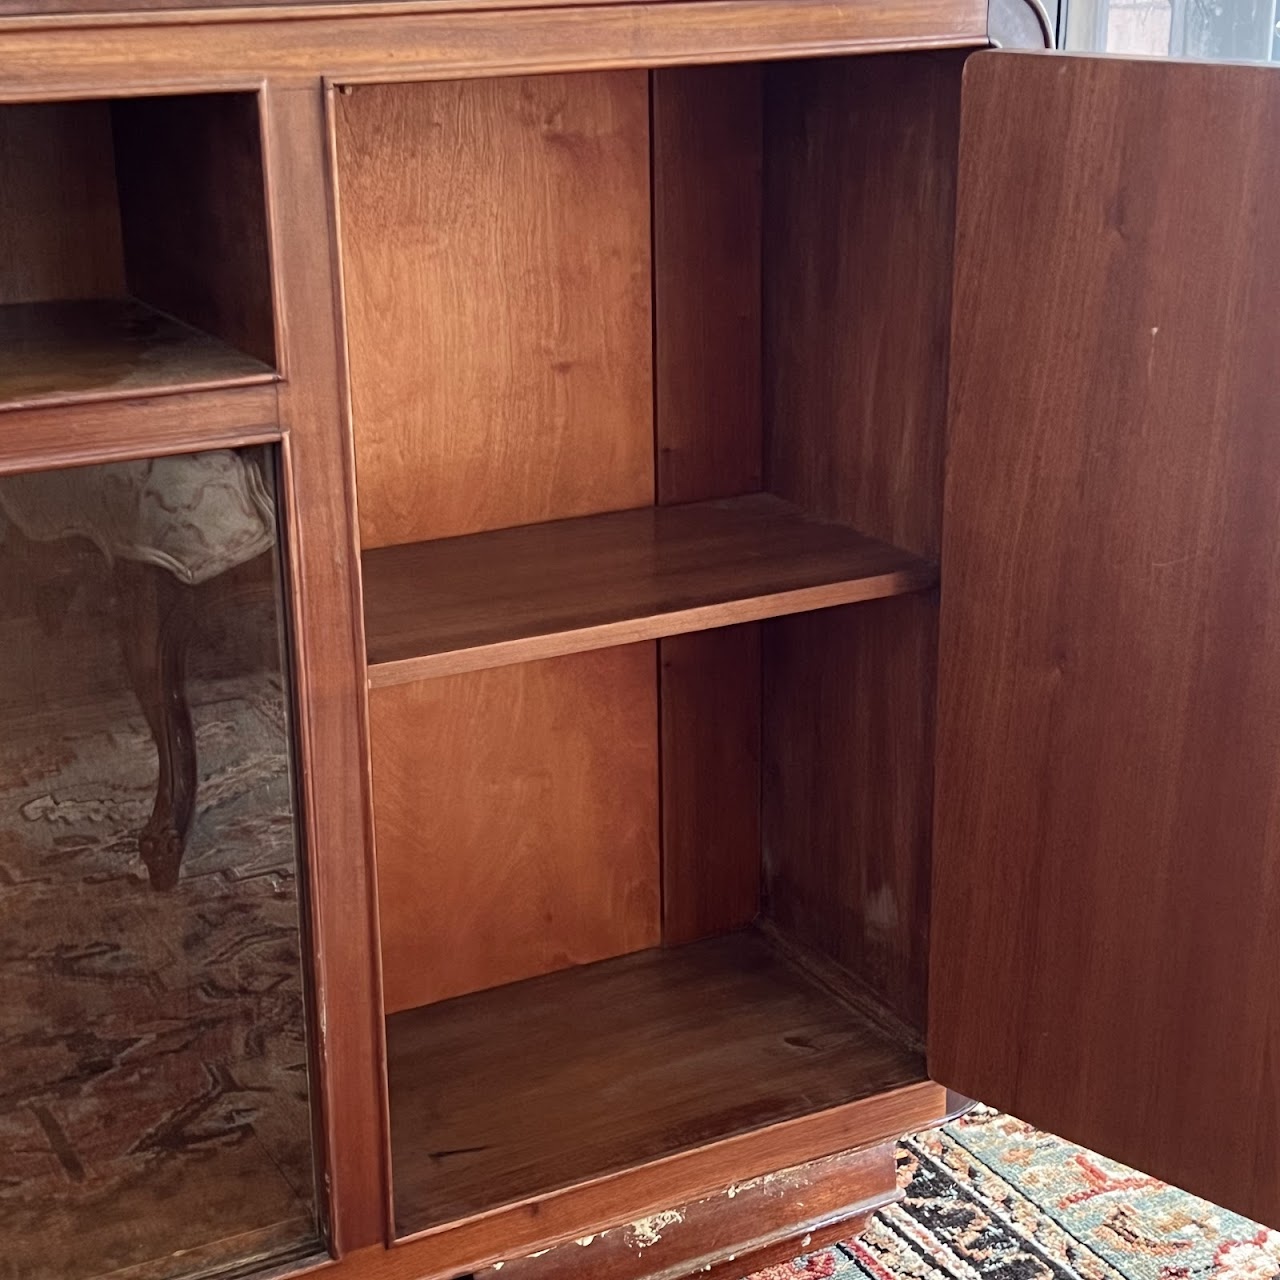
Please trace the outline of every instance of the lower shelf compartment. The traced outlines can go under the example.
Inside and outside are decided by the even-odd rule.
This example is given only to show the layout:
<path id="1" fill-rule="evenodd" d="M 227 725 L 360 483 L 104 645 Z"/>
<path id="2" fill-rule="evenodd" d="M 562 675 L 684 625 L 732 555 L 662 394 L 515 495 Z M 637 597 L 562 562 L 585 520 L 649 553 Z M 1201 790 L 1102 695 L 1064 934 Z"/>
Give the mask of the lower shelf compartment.
<path id="1" fill-rule="evenodd" d="M 397 1235 L 402 1236 L 767 1129 L 780 1168 L 790 1150 L 777 1131 L 788 1123 L 831 1117 L 830 1152 L 886 1139 L 894 1124 L 929 1123 L 930 1116 L 900 1105 L 887 1121 L 882 1096 L 926 1080 L 923 1055 L 893 1038 L 777 951 L 764 934 L 748 929 L 726 936 L 622 957 L 391 1015 L 387 1020 L 392 1151 Z M 926 1111 L 933 1098 L 925 1092 L 918 1102 Z M 796 1152 L 793 1163 L 814 1153 Z"/>

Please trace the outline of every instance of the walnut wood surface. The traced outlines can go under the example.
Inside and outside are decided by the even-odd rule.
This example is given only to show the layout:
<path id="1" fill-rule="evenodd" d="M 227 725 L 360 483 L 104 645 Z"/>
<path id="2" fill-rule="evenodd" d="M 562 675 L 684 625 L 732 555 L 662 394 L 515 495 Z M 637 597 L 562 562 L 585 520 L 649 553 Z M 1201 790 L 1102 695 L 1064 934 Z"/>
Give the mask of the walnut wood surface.
<path id="1" fill-rule="evenodd" d="M 276 377 L 268 366 L 213 337 L 134 300 L 103 299 L 69 302 L 18 303 L 0 306 L 0 410 L 49 403 L 65 403 L 269 381 Z"/>
<path id="2" fill-rule="evenodd" d="M 167 394 L 134 400 L 116 400 L 7 410 L 0 415 L 0 473 L 170 454 L 262 443 L 279 439 L 276 385 L 258 385 L 221 390 Z"/>
<path id="3" fill-rule="evenodd" d="M 366 549 L 635 506 L 654 500 L 647 77 L 639 71 L 356 88 L 336 99 L 344 287 L 362 540 Z"/>
<path id="4" fill-rule="evenodd" d="M 760 490 L 762 473 L 761 362 L 761 259 L 762 73 L 759 65 L 664 69 L 652 75 L 653 191 L 654 390 L 657 455 L 657 500 L 664 505 L 744 494 Z"/>
<path id="5" fill-rule="evenodd" d="M 281 358 L 290 375 L 279 391 L 280 419 L 285 429 L 287 547 L 289 553 L 301 798 L 305 824 L 316 1021 L 316 1055 L 322 1111 L 316 1116 L 329 1241 L 339 1254 L 383 1239 L 388 1189 L 383 1124 L 383 1050 L 377 966 L 373 869 L 366 796 L 367 764 L 361 663 L 363 644 L 359 599 L 352 465 L 343 431 L 334 298 L 337 288 L 326 209 L 328 173 L 324 99 L 315 89 L 271 89 L 265 94 L 265 152 L 283 338 Z"/>
<path id="6" fill-rule="evenodd" d="M 209 333 L 269 365 L 275 365 L 275 338 L 258 101 L 252 93 L 213 94 L 119 100 L 111 108 L 128 293 Z"/>
<path id="7" fill-rule="evenodd" d="M 629 511 L 366 552 L 363 558 L 370 681 L 377 685 L 701 629 L 917 590 L 935 580 L 933 563 L 839 525 L 815 520 L 767 494 L 722 501 Z"/>
<path id="8" fill-rule="evenodd" d="M 656 657 L 653 644 L 640 644 L 373 690 L 369 704 L 385 1008 L 391 1012 L 656 945 L 660 937 Z"/>
<path id="9" fill-rule="evenodd" d="M 986 44 L 986 0 L 670 0 L 652 4 L 611 4 L 466 12 L 437 11 L 378 17 L 313 15 L 306 19 L 150 24 L 109 19 L 90 25 L 23 21 L 0 27 L 0 64 L 6 69 L 0 99 L 20 100 L 33 94 L 92 94 L 108 84 L 121 89 L 247 87 L 266 77 L 314 83 L 322 73 L 341 81 L 493 76 L 607 67 L 635 67 L 812 56 L 845 52 Z"/>
<path id="10" fill-rule="evenodd" d="M 593 1280 L 631 1280 L 662 1276 L 719 1276 L 724 1280 L 735 1280 L 773 1263 L 787 1262 L 824 1244 L 854 1236 L 872 1211 L 900 1198 L 896 1176 L 896 1146 L 892 1143 L 824 1158 L 727 1188 L 713 1195 L 671 1207 L 648 1222 L 627 1223 L 533 1256 L 507 1258 L 501 1268 L 485 1268 L 476 1280 L 560 1280 L 587 1275 Z"/>
<path id="11" fill-rule="evenodd" d="M 673 948 L 650 951 L 391 1016 L 387 1026 L 397 1227 L 404 1234 L 810 1114 L 841 1107 L 922 1080 L 924 1064 L 775 955 L 758 933 L 747 932 Z M 852 1147 L 880 1136 L 860 1131 L 856 1106 L 843 1117 L 839 1146 Z"/>
<path id="12" fill-rule="evenodd" d="M 923 555 L 937 555 L 946 400 L 946 360 L 961 56 L 936 54 L 777 66 L 766 71 L 765 312 L 766 484 L 782 496 Z M 765 903 L 767 915 L 863 976 L 900 1018 L 923 1029 L 926 1005 L 932 735 L 936 642 L 936 597 L 775 621 L 765 627 L 764 734 Z"/>
<path id="13" fill-rule="evenodd" d="M 16 104 L 0 111 L 0 304 L 120 295 L 124 292 L 123 258 L 109 115 L 103 102 Z"/>
<path id="14" fill-rule="evenodd" d="M 371 1250 L 345 1260 L 344 1271 L 360 1280 L 449 1280 L 523 1251 L 526 1255 L 666 1208 L 860 1144 L 870 1145 L 938 1124 L 945 1115 L 946 1090 L 926 1081 L 761 1129 L 476 1217 L 425 1232 L 389 1251 Z"/>
<path id="15" fill-rule="evenodd" d="M 659 643 L 660 736 L 662 845 L 662 940 L 667 945 L 688 942 L 745 925 L 755 918 L 760 908 L 761 704 L 761 645 L 759 625 L 747 624 L 667 638 Z"/>
<path id="16" fill-rule="evenodd" d="M 966 69 L 944 564 L 929 1051 L 931 1072 L 945 1083 L 1268 1224 L 1280 1224 L 1280 964 L 1280 772 L 1280 666 L 1275 659 L 1280 623 L 1280 435 L 1275 428 L 1275 359 L 1280 333 L 1273 283 L 1279 269 L 1280 83 L 1264 69 L 998 54 L 980 57 Z"/>

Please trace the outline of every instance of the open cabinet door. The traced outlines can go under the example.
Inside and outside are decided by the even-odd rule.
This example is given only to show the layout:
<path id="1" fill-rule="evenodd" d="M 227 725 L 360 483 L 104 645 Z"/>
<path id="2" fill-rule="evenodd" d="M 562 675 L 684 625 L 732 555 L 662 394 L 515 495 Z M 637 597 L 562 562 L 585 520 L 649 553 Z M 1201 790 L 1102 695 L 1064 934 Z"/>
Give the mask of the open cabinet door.
<path id="1" fill-rule="evenodd" d="M 943 567 L 929 1042 L 930 1072 L 938 1081 L 1271 1225 L 1280 1225 L 1280 73 L 1271 69 L 991 52 L 970 59 L 964 83 Z"/>

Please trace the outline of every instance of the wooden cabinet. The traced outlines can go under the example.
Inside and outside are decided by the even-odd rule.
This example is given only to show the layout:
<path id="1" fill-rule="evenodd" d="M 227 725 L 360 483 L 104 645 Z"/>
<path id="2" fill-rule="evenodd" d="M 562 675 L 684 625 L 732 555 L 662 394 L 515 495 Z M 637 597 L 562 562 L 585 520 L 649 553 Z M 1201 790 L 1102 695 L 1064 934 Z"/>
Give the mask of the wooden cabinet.
<path id="1" fill-rule="evenodd" d="M 69 2 L 0 5 L 0 461 L 7 473 L 272 440 L 279 444 L 307 866 L 315 1106 L 325 1250 L 352 1280 L 595 1277 L 741 1271 L 844 1233 L 895 1194 L 892 1142 L 978 1097 L 1267 1222 L 1280 1222 L 1280 1009 L 1276 808 L 1280 681 L 1273 673 L 1280 447 L 1272 442 L 1274 127 L 1280 84 L 1268 69 L 1144 63 L 987 49 L 986 14 L 967 1 L 466 5 L 452 3 L 138 4 L 125 15 Z"/>

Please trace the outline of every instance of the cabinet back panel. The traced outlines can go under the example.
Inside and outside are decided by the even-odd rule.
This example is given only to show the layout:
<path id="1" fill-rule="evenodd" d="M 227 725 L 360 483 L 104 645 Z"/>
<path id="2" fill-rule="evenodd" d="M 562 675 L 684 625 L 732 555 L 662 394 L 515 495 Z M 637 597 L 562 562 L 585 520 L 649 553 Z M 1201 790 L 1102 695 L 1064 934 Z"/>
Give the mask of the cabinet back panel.
<path id="1" fill-rule="evenodd" d="M 761 248 L 762 72 L 758 64 L 662 69 L 652 77 L 654 244 L 655 397 L 658 501 L 667 504 L 735 496 L 760 489 L 762 465 L 761 371 Z"/>
<path id="2" fill-rule="evenodd" d="M 765 70 L 764 217 L 765 484 L 780 496 L 918 553 L 937 555 L 940 522 L 961 54 L 917 54 L 776 65 Z M 767 625 L 764 652 L 764 888 L 766 915 L 864 978 L 898 1016 L 922 1029 L 925 1016 L 936 600 L 920 597 L 779 620 Z"/>
<path id="3" fill-rule="evenodd" d="M 371 690 L 370 723 L 385 1000 L 389 1013 L 658 944 L 660 925 L 656 665 L 655 645 L 650 642 Z"/>
<path id="4" fill-rule="evenodd" d="M 0 107 L 0 298 L 0 304 L 116 296 L 124 291 L 123 262 L 109 111 L 105 102 L 70 102 Z"/>
<path id="5" fill-rule="evenodd" d="M 647 73 L 637 71 L 357 87 L 336 97 L 336 137 L 345 300 L 362 542 L 368 548 L 649 504 L 654 497 L 648 95 Z"/>
<path id="6" fill-rule="evenodd" d="M 748 64 L 664 69 L 652 72 L 654 252 L 654 392 L 658 503 L 666 505 L 741 495 L 760 490 L 762 465 L 761 356 L 762 68 Z M 679 944 L 738 927 L 757 916 L 760 890 L 760 627 L 746 624 L 659 640 L 664 944 Z"/>
<path id="7" fill-rule="evenodd" d="M 666 638 L 660 641 L 663 943 L 671 945 L 688 942 L 747 924 L 757 916 L 760 902 L 761 656 L 760 625 L 751 623 Z"/>

